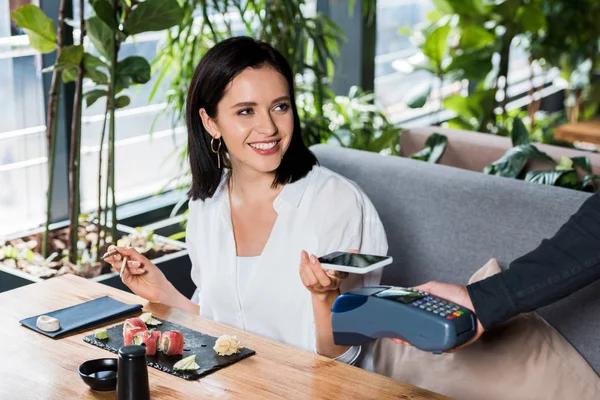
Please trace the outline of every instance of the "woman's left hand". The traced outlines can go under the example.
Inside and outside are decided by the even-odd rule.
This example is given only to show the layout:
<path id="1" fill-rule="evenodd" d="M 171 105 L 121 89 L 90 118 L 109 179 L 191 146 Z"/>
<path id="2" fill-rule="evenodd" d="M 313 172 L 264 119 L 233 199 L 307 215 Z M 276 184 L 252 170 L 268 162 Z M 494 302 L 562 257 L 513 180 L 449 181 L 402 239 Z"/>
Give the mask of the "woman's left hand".
<path id="1" fill-rule="evenodd" d="M 338 297 L 339 293 L 339 289 L 342 282 L 348 275 L 348 273 L 344 272 L 329 270 L 324 270 L 316 256 L 312 255 L 309 256 L 306 251 L 302 251 L 301 255 L 300 274 L 301 279 L 304 285 L 313 295 L 322 300 L 326 299 L 330 296 Z"/>

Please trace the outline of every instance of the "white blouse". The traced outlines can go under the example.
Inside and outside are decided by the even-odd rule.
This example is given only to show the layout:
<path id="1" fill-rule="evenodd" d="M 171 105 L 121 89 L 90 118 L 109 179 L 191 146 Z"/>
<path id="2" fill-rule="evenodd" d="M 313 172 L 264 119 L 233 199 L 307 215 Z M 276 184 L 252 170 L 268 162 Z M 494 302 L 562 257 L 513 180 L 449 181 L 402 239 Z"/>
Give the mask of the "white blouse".
<path id="1" fill-rule="evenodd" d="M 250 257 L 241 257 L 237 256 L 236 259 L 236 281 L 237 293 L 241 301 L 245 298 L 245 294 L 252 276 L 256 270 L 256 266 L 260 260 L 260 256 Z M 243 309 L 243 303 L 242 306 Z"/>
<path id="2" fill-rule="evenodd" d="M 266 245 L 243 286 L 238 281 L 238 263 L 231 219 L 227 181 L 225 176 L 212 199 L 190 201 L 186 240 L 192 264 L 191 276 L 198 289 L 194 297 L 199 303 L 201 316 L 310 351 L 316 351 L 314 319 L 310 293 L 303 285 L 299 273 L 301 250 L 320 256 L 336 251 L 355 249 L 368 254 L 387 255 L 388 246 L 384 228 L 374 207 L 365 194 L 351 181 L 323 167 L 315 166 L 305 178 L 285 186 L 274 201 L 273 206 L 278 215 Z M 358 287 L 380 284 L 382 269 L 364 275 L 352 274 L 342 282 L 341 292 L 346 292 Z"/>

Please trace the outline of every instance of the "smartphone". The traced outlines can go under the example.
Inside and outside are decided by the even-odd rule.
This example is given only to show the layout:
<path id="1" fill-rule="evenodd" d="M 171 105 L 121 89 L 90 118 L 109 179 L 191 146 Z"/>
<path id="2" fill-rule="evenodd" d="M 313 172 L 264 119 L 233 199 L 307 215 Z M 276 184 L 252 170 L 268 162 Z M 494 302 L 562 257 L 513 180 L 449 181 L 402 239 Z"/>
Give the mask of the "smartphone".
<path id="1" fill-rule="evenodd" d="M 337 251 L 318 258 L 323 268 L 329 270 L 333 270 L 358 274 L 365 274 L 376 269 L 381 268 L 392 263 L 393 259 L 389 256 L 381 256 Z"/>

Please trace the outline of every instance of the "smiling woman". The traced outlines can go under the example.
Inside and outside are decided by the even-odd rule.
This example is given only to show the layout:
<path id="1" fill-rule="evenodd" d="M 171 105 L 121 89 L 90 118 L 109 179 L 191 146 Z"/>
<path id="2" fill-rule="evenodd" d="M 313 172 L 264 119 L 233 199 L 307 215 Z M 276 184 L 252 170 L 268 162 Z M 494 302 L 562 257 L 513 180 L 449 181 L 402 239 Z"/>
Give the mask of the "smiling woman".
<path id="1" fill-rule="evenodd" d="M 177 292 L 154 265 L 131 249 L 122 249 L 105 260 L 118 267 L 124 256 L 129 257 L 122 281 L 135 293 L 150 300 L 198 313 L 208 318 L 349 363 L 356 362 L 361 348 L 334 345 L 331 324 L 331 306 L 340 293 L 359 287 L 379 284 L 381 269 L 361 276 L 325 271 L 314 257 L 341 250 L 355 250 L 374 255 L 386 255 L 387 241 L 381 221 L 370 200 L 354 183 L 318 165 L 315 157 L 303 142 L 295 101 L 292 72 L 285 58 L 270 45 L 247 37 L 237 37 L 220 42 L 207 52 L 196 69 L 189 91 L 186 114 L 192 180 L 186 238 L 192 265 L 192 278 L 198 289 L 192 302 Z"/>
<path id="2" fill-rule="evenodd" d="M 293 74 L 285 58 L 271 46 L 248 37 L 235 37 L 221 42 L 207 53 L 198 66 L 191 83 L 187 101 L 186 122 L 188 129 L 189 152 L 193 181 L 189 196 L 193 199 L 205 199 L 212 196 L 220 183 L 224 171 L 219 167 L 222 158 L 229 167 L 248 167 L 257 171 L 270 172 L 275 171 L 274 184 L 291 183 L 305 176 L 316 163 L 316 159 L 302 141 L 300 123 L 294 99 Z"/>

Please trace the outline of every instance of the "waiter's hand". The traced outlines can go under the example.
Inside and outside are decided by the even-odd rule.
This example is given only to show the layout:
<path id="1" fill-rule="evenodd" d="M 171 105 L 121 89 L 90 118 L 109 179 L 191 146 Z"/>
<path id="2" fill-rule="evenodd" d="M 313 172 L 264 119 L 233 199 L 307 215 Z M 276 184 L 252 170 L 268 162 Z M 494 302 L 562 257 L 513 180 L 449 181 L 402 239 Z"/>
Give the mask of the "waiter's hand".
<path id="1" fill-rule="evenodd" d="M 450 301 L 466 308 L 474 312 L 474 308 L 466 287 L 458 285 L 439 282 L 431 281 L 414 288 L 420 290 Z M 485 330 L 478 319 L 477 322 L 476 332 L 473 338 L 462 345 L 446 352 L 450 353 L 468 346 L 478 340 Z M 397 339 L 392 339 L 394 342 L 410 346 L 410 344 L 404 341 Z"/>

